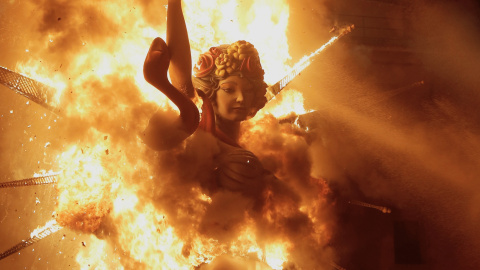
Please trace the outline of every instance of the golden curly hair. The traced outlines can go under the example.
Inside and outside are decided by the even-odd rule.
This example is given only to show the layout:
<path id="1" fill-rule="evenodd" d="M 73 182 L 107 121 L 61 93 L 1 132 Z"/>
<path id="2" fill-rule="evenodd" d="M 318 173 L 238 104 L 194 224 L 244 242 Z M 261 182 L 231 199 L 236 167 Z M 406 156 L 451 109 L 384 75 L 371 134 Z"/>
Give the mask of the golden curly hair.
<path id="1" fill-rule="evenodd" d="M 221 45 L 217 47 L 213 47 L 207 52 L 201 55 L 194 69 L 194 75 L 192 79 L 194 87 L 204 92 L 213 104 L 216 104 L 216 92 L 220 89 L 219 82 L 230 76 L 238 76 L 247 79 L 253 85 L 254 91 L 254 103 L 252 107 L 252 111 L 249 116 L 253 117 L 260 109 L 264 107 L 267 101 L 265 96 L 268 85 L 264 82 L 264 72 L 261 66 L 259 56 L 257 50 L 250 43 L 243 41 L 238 41 L 229 45 Z"/>

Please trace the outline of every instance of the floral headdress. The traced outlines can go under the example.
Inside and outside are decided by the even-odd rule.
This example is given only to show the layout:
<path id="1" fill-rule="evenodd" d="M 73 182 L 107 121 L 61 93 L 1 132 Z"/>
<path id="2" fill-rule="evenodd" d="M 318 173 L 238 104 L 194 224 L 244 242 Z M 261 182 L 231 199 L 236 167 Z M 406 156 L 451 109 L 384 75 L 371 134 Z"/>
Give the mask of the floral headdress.
<path id="1" fill-rule="evenodd" d="M 200 78 L 208 76 L 213 74 L 221 79 L 233 74 L 239 71 L 244 76 L 250 79 L 263 81 L 264 77 L 264 71 L 261 65 L 258 52 L 251 43 L 242 40 L 234 43 L 225 48 L 219 47 L 211 47 L 208 52 L 201 54 L 197 63 L 194 68 L 194 73 L 195 77 Z"/>

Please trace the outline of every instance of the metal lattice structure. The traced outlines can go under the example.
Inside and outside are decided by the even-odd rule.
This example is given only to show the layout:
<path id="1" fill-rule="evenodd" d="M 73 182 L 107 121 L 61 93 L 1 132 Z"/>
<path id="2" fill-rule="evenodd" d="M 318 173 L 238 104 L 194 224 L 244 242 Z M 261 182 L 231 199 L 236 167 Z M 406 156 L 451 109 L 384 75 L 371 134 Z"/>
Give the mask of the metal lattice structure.
<path id="1" fill-rule="evenodd" d="M 59 174 L 51 174 L 51 175 L 36 177 L 19 180 L 7 182 L 0 183 L 0 188 L 17 187 L 27 186 L 38 185 L 42 185 L 56 183 L 57 181 L 57 177 L 55 177 Z"/>
<path id="2" fill-rule="evenodd" d="M 55 220 L 53 220 L 48 222 L 45 226 L 34 231 L 31 235 L 27 240 L 22 240 L 21 242 L 4 252 L 0 253 L 0 260 L 1 260 L 33 244 L 54 233 L 58 231 L 63 228 L 63 227 L 57 224 Z"/>
<path id="3" fill-rule="evenodd" d="M 327 42 L 315 51 L 308 56 L 303 58 L 279 81 L 273 85 L 267 88 L 267 100 L 271 100 L 277 95 L 278 95 L 281 90 L 304 70 L 312 63 L 319 54 L 334 43 L 340 38 L 345 35 L 351 32 L 354 27 L 352 24 L 351 26 L 345 27 L 338 36 L 333 37 Z"/>
<path id="4" fill-rule="evenodd" d="M 55 89 L 51 87 L 37 81 L 15 72 L 8 69 L 0 66 L 0 83 L 16 92 L 17 93 L 29 99 L 51 111 L 56 113 L 55 108 L 53 104 L 53 98 L 55 91 Z"/>

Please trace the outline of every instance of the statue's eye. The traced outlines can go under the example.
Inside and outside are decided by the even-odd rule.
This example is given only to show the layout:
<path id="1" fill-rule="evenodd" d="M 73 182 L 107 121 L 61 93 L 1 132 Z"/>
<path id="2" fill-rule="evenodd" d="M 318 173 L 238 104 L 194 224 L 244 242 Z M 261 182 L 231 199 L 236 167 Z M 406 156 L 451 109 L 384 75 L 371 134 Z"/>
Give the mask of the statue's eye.
<path id="1" fill-rule="evenodd" d="M 234 90 L 231 88 L 223 88 L 221 89 L 227 93 L 232 93 Z"/>

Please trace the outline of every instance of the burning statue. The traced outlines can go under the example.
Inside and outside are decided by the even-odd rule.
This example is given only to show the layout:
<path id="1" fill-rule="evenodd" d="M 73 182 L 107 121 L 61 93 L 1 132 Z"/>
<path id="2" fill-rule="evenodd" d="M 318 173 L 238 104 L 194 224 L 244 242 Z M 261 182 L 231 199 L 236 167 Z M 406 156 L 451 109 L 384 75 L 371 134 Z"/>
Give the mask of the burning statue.
<path id="1" fill-rule="evenodd" d="M 240 229 L 237 233 L 228 232 L 229 237 L 224 237 L 220 231 L 237 230 L 237 228 L 249 224 L 253 226 L 254 237 L 262 248 L 270 242 L 281 242 L 285 244 L 285 264 L 305 269 L 326 263 L 318 253 L 324 249 L 325 239 L 314 235 L 319 233 L 309 213 L 300 210 L 301 204 L 300 196 L 285 182 L 275 177 L 273 173 L 263 167 L 262 163 L 257 156 L 240 145 L 242 133 L 249 133 L 241 128 L 242 122 L 253 117 L 266 103 L 267 85 L 264 81 L 264 74 L 256 48 L 248 41 L 238 41 L 232 44 L 213 47 L 201 55 L 194 69 L 194 75 L 192 79 L 189 43 L 180 1 L 169 1 L 167 20 L 167 43 L 158 37 L 154 40 L 147 55 L 144 66 L 144 74 L 147 81 L 165 94 L 180 109 L 180 115 L 176 121 L 170 121 L 170 125 L 165 125 L 164 116 L 153 115 L 145 132 L 145 141 L 152 149 L 163 150 L 176 147 L 194 133 L 202 133 L 201 137 L 210 136 L 210 141 L 213 146 L 212 162 L 205 179 L 202 183 L 202 191 L 214 201 L 206 208 L 204 216 L 200 218 L 200 230 L 204 235 L 229 245 L 240 237 Z M 220 205 L 231 210 L 230 216 L 235 218 L 218 219 L 207 214 L 213 209 L 219 210 Z M 326 192 L 327 188 L 322 181 L 305 175 L 304 182 L 322 192 Z M 201 99 L 201 118 L 194 100 Z M 167 77 L 167 70 L 170 71 L 171 84 Z M 273 118 L 266 122 L 274 122 Z"/>
<path id="2" fill-rule="evenodd" d="M 328 195 L 329 190 L 324 180 L 311 177 L 312 164 L 305 130 L 294 124 L 280 122 L 272 111 L 291 111 L 282 106 L 280 98 L 275 101 L 277 107 L 269 108 L 267 102 L 310 63 L 312 57 L 338 38 L 334 37 L 328 43 L 304 60 L 289 74 L 278 83 L 267 88 L 267 78 L 270 69 L 260 62 L 261 42 L 254 45 L 244 40 L 213 47 L 199 55 L 199 59 L 192 71 L 190 42 L 187 33 L 180 0 L 169 0 L 168 5 L 166 42 L 158 37 L 152 42 L 144 63 L 141 82 L 128 82 L 129 74 L 117 77 L 111 74 L 102 78 L 80 77 L 86 81 L 66 83 L 67 87 L 82 89 L 77 94 L 56 93 L 65 108 L 62 115 L 66 120 L 62 132 L 69 141 L 58 156 L 59 173 L 28 180 L 29 185 L 55 183 L 58 194 L 53 222 L 36 231 L 26 243 L 31 244 L 63 227 L 85 233 L 92 237 L 77 256 L 77 262 L 102 268 L 187 269 L 311 269 L 332 265 L 333 253 L 329 245 L 331 230 Z M 166 104 L 155 112 L 160 101 L 145 97 L 146 81 L 159 90 L 178 108 L 179 113 Z M 0 259 L 13 254 L 27 245 L 23 243 L 1 254 Z M 111 70 L 138 72 L 141 66 L 115 69 Z M 106 256 L 99 258 L 100 248 Z M 142 55 L 148 45 L 142 44 Z M 293 107 L 285 97 L 286 106 Z M 78 66 L 87 63 L 80 59 Z M 104 50 L 110 55 L 110 46 Z M 97 58 L 105 62 L 106 56 Z"/>

